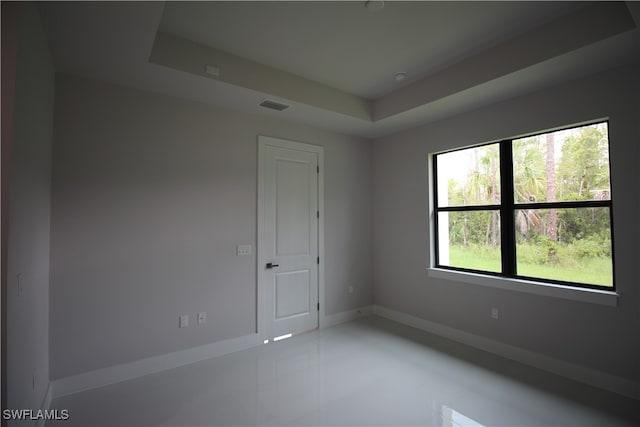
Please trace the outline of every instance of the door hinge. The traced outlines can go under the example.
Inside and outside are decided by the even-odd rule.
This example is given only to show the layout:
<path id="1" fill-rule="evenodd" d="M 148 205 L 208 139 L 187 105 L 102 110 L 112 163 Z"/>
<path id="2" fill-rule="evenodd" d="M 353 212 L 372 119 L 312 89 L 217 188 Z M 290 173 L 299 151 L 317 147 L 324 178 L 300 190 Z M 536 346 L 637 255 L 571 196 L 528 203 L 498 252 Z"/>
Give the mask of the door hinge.
<path id="1" fill-rule="evenodd" d="M 319 266 L 320 262 L 320 258 L 318 255 L 317 259 L 317 263 Z"/>
<path id="2" fill-rule="evenodd" d="M 317 172 L 319 175 L 319 164 L 317 167 Z"/>
<path id="3" fill-rule="evenodd" d="M 319 220 L 319 211 L 317 211 L 317 217 Z"/>
<path id="4" fill-rule="evenodd" d="M 319 312 L 320 305 L 318 301 L 317 305 L 317 309 Z"/>

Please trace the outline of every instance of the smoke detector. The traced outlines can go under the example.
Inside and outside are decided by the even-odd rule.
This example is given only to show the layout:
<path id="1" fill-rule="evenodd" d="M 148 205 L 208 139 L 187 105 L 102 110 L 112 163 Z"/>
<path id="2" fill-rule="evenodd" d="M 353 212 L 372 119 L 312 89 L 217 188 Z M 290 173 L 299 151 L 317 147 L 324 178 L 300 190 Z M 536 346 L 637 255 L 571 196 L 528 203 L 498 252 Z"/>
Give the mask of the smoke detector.
<path id="1" fill-rule="evenodd" d="M 394 75 L 394 79 L 398 82 L 401 82 L 405 80 L 407 78 L 407 74 L 404 72 L 398 72 Z"/>

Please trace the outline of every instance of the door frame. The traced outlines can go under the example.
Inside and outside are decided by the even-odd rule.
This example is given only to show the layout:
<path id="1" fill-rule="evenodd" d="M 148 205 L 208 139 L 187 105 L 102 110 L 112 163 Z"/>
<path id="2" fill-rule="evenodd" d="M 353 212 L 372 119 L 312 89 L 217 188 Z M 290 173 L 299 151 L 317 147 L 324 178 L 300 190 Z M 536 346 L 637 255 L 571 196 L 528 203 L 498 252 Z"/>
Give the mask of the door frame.
<path id="1" fill-rule="evenodd" d="M 325 327 L 325 277 L 324 267 L 325 263 L 324 250 L 325 219 L 324 204 L 324 147 L 272 137 L 262 135 L 258 135 L 258 155 L 257 160 L 258 164 L 257 183 L 258 187 L 257 196 L 257 234 L 256 281 L 257 285 L 256 300 L 256 332 L 261 341 L 268 339 L 266 335 L 268 318 L 269 313 L 265 306 L 266 300 L 266 280 L 265 257 L 266 251 L 264 247 L 265 215 L 264 202 L 265 204 L 264 160 L 266 147 L 270 146 L 316 153 L 318 157 L 318 209 L 319 213 L 318 230 L 318 254 L 320 261 L 318 268 L 318 299 L 320 307 L 318 311 L 318 328 Z"/>

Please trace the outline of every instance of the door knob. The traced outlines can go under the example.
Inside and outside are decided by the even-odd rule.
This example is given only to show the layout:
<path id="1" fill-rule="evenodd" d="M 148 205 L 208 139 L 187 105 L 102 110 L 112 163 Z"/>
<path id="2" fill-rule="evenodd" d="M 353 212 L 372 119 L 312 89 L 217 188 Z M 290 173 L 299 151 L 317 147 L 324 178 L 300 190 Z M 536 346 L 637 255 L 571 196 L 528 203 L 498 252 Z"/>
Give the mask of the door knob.
<path id="1" fill-rule="evenodd" d="M 279 265 L 278 264 L 268 263 L 267 262 L 266 267 L 267 269 L 271 269 L 275 267 L 279 267 Z"/>

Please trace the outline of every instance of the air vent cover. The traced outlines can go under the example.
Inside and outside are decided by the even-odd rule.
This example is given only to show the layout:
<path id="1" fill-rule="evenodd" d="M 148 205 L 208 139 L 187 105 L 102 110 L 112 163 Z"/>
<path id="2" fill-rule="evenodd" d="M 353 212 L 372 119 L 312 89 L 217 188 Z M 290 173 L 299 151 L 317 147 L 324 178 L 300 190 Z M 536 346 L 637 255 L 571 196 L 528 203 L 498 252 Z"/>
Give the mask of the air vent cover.
<path id="1" fill-rule="evenodd" d="M 268 100 L 263 100 L 259 105 L 259 106 L 279 111 L 282 111 L 290 107 L 289 106 L 289 105 L 282 104 L 274 101 Z"/>

